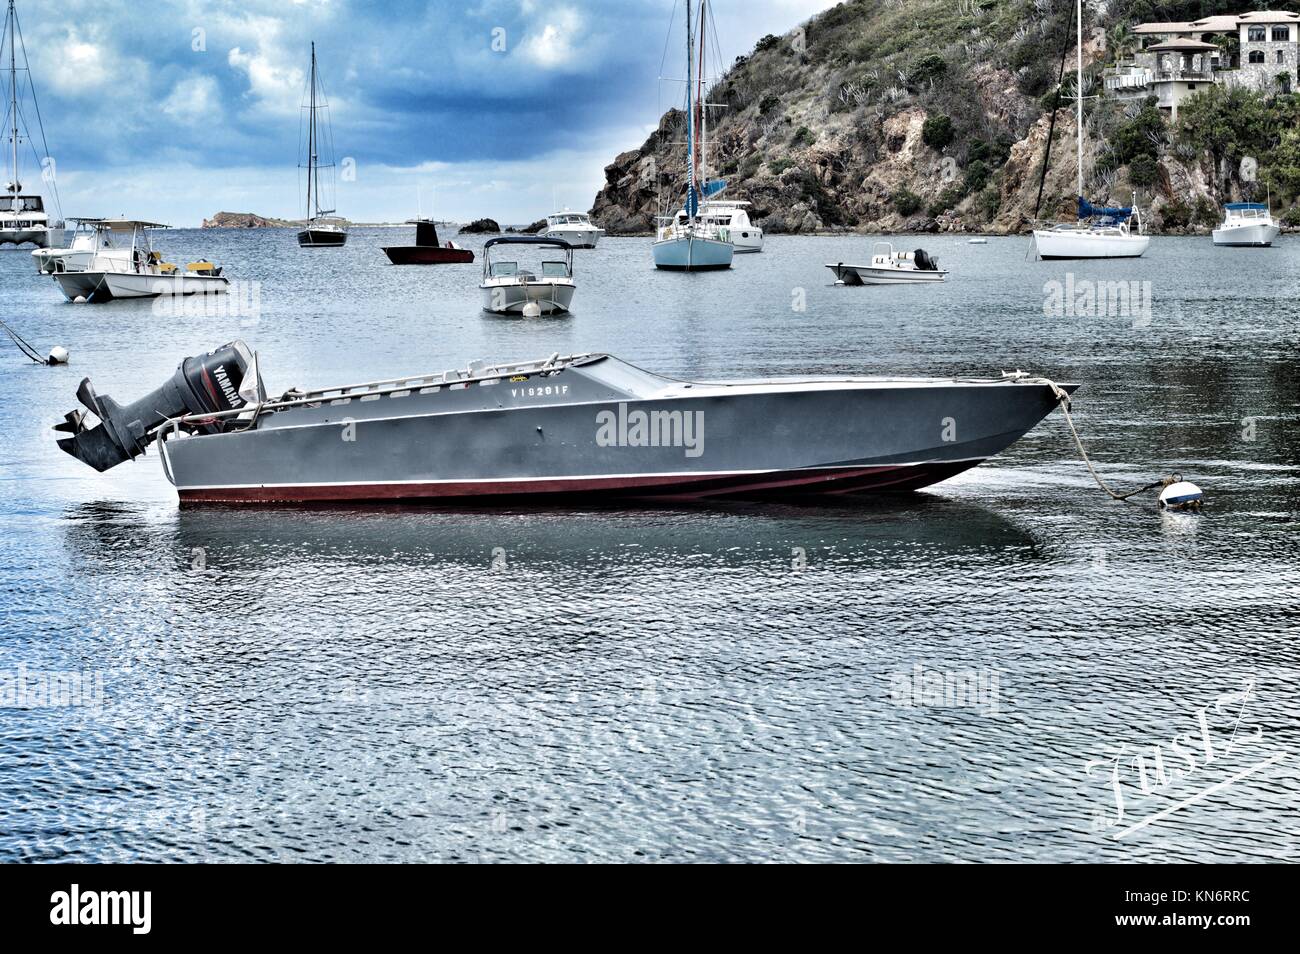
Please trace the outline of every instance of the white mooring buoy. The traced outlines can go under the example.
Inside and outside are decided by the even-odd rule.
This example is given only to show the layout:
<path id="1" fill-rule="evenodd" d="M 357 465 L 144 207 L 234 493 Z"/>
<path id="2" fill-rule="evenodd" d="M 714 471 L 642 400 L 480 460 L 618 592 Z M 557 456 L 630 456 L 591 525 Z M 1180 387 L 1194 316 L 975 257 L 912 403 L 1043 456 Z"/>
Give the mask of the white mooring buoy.
<path id="1" fill-rule="evenodd" d="M 1169 484 L 1163 488 L 1159 496 L 1159 505 L 1161 509 L 1183 510 L 1188 509 L 1199 509 L 1202 505 L 1203 494 L 1200 488 L 1189 481 L 1180 480 Z"/>
<path id="2" fill-rule="evenodd" d="M 85 296 L 76 296 L 73 300 L 74 303 L 85 303 L 87 299 Z"/>
<path id="3" fill-rule="evenodd" d="M 69 352 L 61 346 L 55 346 L 50 351 L 47 359 L 48 365 L 56 365 L 67 364 L 69 359 Z"/>
<path id="4" fill-rule="evenodd" d="M 534 301 L 530 301 L 523 306 L 522 313 L 523 317 L 528 318 L 533 318 L 540 317 L 541 313 L 541 307 L 539 303 Z"/>

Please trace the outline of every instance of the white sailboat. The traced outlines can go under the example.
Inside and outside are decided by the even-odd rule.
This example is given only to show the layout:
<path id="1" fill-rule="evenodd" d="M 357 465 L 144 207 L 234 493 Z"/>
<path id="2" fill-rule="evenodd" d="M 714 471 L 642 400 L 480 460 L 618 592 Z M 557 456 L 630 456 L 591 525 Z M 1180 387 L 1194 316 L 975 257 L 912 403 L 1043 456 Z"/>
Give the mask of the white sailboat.
<path id="1" fill-rule="evenodd" d="M 1107 208 L 1093 206 L 1084 196 L 1082 139 L 1083 135 L 1082 10 L 1082 0 L 1076 0 L 1077 42 L 1076 87 L 1075 92 L 1078 220 L 1074 223 L 1060 224 L 1050 229 L 1037 229 L 1032 233 L 1039 258 L 1045 259 L 1131 258 L 1140 256 L 1148 249 L 1149 237 L 1141 233 L 1141 216 L 1135 202 L 1133 207 Z M 1137 214 L 1138 233 L 1131 231 L 1130 220 Z"/>
<path id="2" fill-rule="evenodd" d="M 334 215 L 335 209 L 321 209 L 320 169 L 325 168 L 333 170 L 332 135 L 326 125 L 331 155 L 328 163 L 320 163 L 321 140 L 317 112 L 328 107 L 322 91 L 318 96 L 319 86 L 315 49 L 312 41 L 311 48 L 309 87 L 308 123 L 306 176 L 307 182 L 306 204 L 308 217 L 305 228 L 297 234 L 299 245 L 306 248 L 339 247 L 346 243 L 347 231 Z"/>
<path id="3" fill-rule="evenodd" d="M 705 153 L 707 146 L 707 119 L 705 111 L 705 80 L 707 0 L 698 0 L 699 44 L 699 76 L 694 75 L 696 48 L 691 12 L 693 0 L 685 3 L 687 51 L 686 104 L 687 128 L 687 190 L 683 216 L 660 216 L 652 249 L 655 268 L 684 271 L 730 269 L 735 248 L 717 224 L 701 214 L 701 204 L 710 196 L 717 194 L 726 184 L 721 180 L 709 181 L 705 173 Z"/>
<path id="4" fill-rule="evenodd" d="M 42 195 L 24 192 L 20 176 L 20 146 L 24 140 L 18 124 L 23 115 L 19 109 L 19 72 L 26 73 L 30 82 L 30 69 L 23 46 L 14 0 L 9 0 L 0 52 L 2 57 L 7 45 L 10 101 L 8 105 L 9 120 L 9 176 L 0 199 L 0 245 L 11 244 L 17 246 L 30 242 L 40 248 L 48 248 L 63 242 L 62 223 L 56 223 L 52 230 Z M 32 85 L 32 104 L 44 146 L 43 126 Z M 17 51 L 23 49 L 24 67 L 17 67 Z M 32 141 L 28 130 L 27 141 Z"/>

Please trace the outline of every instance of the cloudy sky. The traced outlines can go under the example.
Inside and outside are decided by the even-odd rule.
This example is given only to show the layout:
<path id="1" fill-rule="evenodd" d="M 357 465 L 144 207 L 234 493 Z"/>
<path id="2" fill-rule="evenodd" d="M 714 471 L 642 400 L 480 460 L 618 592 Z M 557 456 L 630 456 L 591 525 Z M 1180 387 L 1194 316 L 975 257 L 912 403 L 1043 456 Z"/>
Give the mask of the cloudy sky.
<path id="1" fill-rule="evenodd" d="M 185 227 L 221 209 L 289 218 L 303 214 L 298 161 L 310 41 L 316 42 L 339 168 L 337 211 L 355 221 L 399 221 L 411 215 L 421 193 L 424 212 L 459 221 L 486 215 L 511 223 L 531 221 L 558 205 L 586 210 L 603 182 L 603 167 L 619 152 L 639 145 L 679 92 L 657 80 L 668 41 L 667 76 L 681 76 L 681 9 L 669 39 L 675 0 L 385 0 L 250 0 L 234 3 L 164 0 L 150 4 L 18 0 L 19 16 L 64 215 L 128 214 Z M 785 33 L 834 0 L 715 0 L 721 54 L 728 63 L 766 33 Z M 33 151 L 27 146 L 23 178 L 29 186 L 40 178 Z M 41 147 L 29 96 L 20 108 Z"/>

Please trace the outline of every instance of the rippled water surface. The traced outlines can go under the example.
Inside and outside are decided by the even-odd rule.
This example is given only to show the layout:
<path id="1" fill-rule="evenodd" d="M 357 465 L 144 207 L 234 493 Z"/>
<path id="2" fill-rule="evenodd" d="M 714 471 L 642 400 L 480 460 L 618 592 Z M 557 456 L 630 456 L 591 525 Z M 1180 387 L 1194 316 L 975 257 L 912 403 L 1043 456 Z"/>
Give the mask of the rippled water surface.
<path id="1" fill-rule="evenodd" d="M 944 287 L 835 288 L 823 263 L 866 257 L 867 238 L 778 238 L 722 275 L 655 274 L 646 239 L 611 239 L 579 255 L 574 315 L 533 321 L 492 318 L 478 310 L 478 267 L 391 268 L 377 246 L 407 240 L 391 230 L 355 230 L 345 250 L 299 251 L 290 231 L 176 231 L 161 243 L 175 261 L 206 254 L 258 286 L 259 316 L 176 314 L 147 302 L 70 306 L 20 251 L 0 250 L 0 315 L 40 347 L 69 347 L 71 367 L 38 368 L 6 345 L 0 356 L 0 860 L 662 860 L 1117 861 L 1300 860 L 1298 450 L 1300 240 L 1269 250 L 1214 249 L 1207 239 L 1156 238 L 1146 259 L 1106 265 L 1031 262 L 1023 239 L 923 240 L 954 274 Z M 1056 414 L 998 459 L 917 495 L 821 505 L 754 503 L 576 509 L 180 510 L 153 454 L 100 476 L 58 451 L 49 428 L 71 407 L 82 375 L 121 401 L 159 385 L 182 359 L 241 335 L 258 349 L 268 388 L 328 384 L 561 352 L 605 350 L 659 372 L 712 377 L 810 372 L 991 373 L 1016 367 L 1080 383 L 1075 418 L 1106 478 L 1126 489 L 1177 469 L 1205 487 L 1211 504 L 1199 518 L 1107 501 L 1091 482 Z M 1128 314 L 1045 317 L 1050 281 L 1143 282 Z M 32 705 L 31 687 L 86 674 L 78 706 Z"/>

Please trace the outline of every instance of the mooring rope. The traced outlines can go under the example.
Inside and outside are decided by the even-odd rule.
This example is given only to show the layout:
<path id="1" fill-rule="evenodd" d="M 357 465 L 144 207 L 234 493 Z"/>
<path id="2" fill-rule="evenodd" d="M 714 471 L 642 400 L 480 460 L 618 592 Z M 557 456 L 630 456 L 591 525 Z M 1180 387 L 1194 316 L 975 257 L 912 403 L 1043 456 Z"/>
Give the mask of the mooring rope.
<path id="1" fill-rule="evenodd" d="M 1160 478 L 1142 487 L 1123 494 L 1117 493 L 1108 486 L 1097 472 L 1093 465 L 1074 424 L 1069 410 L 1071 402 L 1070 394 L 1050 379 L 1037 378 L 1050 388 L 1059 404 L 1077 448 L 1089 472 L 1102 490 L 1115 500 L 1125 501 L 1134 496 L 1158 487 L 1166 487 L 1183 480 L 1180 474 L 1174 474 Z M 1020 372 L 1009 373 L 1004 372 L 1004 377 L 1013 377 L 1024 374 Z"/>
<path id="2" fill-rule="evenodd" d="M 14 342 L 17 347 L 30 359 L 36 363 L 43 365 L 49 364 L 48 360 L 40 355 L 38 351 L 24 339 L 4 321 L 0 318 L 0 326 Z"/>

